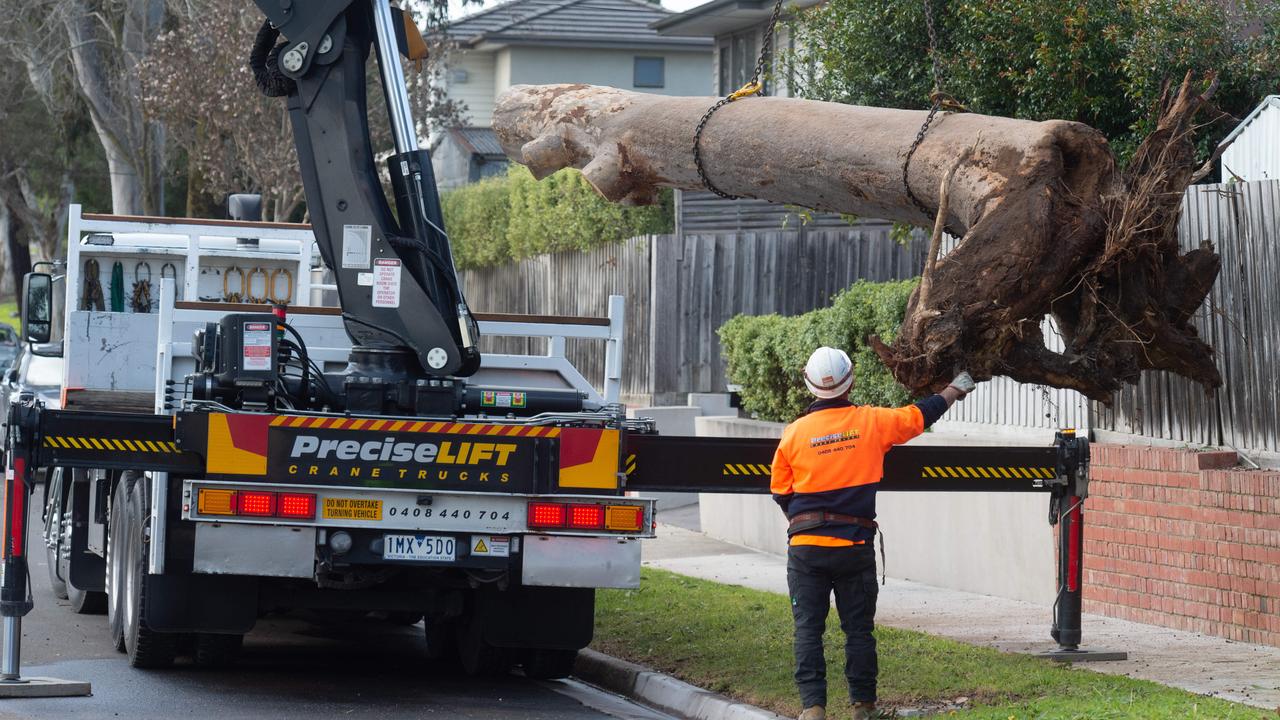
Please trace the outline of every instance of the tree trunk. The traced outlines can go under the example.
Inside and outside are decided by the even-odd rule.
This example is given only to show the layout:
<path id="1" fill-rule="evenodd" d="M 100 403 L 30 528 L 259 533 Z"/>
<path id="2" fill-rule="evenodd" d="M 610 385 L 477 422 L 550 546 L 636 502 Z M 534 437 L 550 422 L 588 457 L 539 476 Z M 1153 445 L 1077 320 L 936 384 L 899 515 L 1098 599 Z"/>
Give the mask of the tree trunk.
<path id="1" fill-rule="evenodd" d="M 906 320 L 893 347 L 871 341 L 897 379 L 917 394 L 943 387 L 958 371 L 968 369 L 977 380 L 995 376 L 1074 389 L 1107 402 L 1122 383 L 1135 381 L 1142 368 L 1178 371 L 1208 386 L 1221 384 L 1211 352 L 1187 322 L 1218 273 L 1212 250 L 1179 255 L 1175 236 L 1169 244 L 1185 179 L 1169 168 L 1189 163 L 1191 117 L 1204 99 L 1191 90 L 1187 79 L 1148 169 L 1163 179 L 1153 184 L 1150 177 L 1120 175 L 1104 136 L 1077 122 L 1042 122 L 969 114 L 940 113 L 911 158 L 908 179 L 921 210 L 903 182 L 905 162 L 926 113 L 779 98 L 748 98 L 728 104 L 713 116 L 702 134 L 701 149 L 709 179 L 724 192 L 821 210 L 927 225 L 933 224 L 943 177 L 955 164 L 944 221 L 947 231 L 963 239 L 955 250 L 939 260 L 931 273 L 928 309 L 912 298 Z M 704 188 L 692 156 L 696 125 L 715 98 L 662 97 L 588 85 L 515 86 L 498 99 L 492 126 L 508 155 L 542 178 L 564 167 L 580 168 L 589 182 L 607 198 L 629 204 L 652 203 L 660 186 L 697 190 Z M 1135 200 L 1159 199 L 1161 245 L 1139 251 L 1136 241 L 1153 239 L 1147 227 L 1125 227 L 1123 209 Z M 1068 343 L 1066 354 L 1052 353 L 1044 347 L 1041 324 L 1048 313 L 1058 317 Z M 1146 290 L 1139 296 L 1118 283 L 1121 276 Z"/>
<path id="2" fill-rule="evenodd" d="M 14 171 L 9 168 L 0 167 L 4 172 L 0 176 L 0 238 L 3 242 L 6 250 L 7 268 L 13 282 L 14 295 L 20 308 L 24 300 L 21 296 L 22 281 L 25 274 L 31 271 L 32 265 L 29 246 L 31 238 L 25 202 Z"/>
<path id="3" fill-rule="evenodd" d="M 163 214 L 163 132 L 158 124 L 147 120 L 143 114 L 138 73 L 150 40 L 160 29 L 163 18 L 163 0 L 128 0 L 118 37 L 105 26 L 105 16 L 83 0 L 77 0 L 65 6 L 63 20 L 70 45 L 70 56 L 77 84 L 89 110 L 95 130 L 103 147 L 109 166 L 113 212 L 119 214 Z"/>

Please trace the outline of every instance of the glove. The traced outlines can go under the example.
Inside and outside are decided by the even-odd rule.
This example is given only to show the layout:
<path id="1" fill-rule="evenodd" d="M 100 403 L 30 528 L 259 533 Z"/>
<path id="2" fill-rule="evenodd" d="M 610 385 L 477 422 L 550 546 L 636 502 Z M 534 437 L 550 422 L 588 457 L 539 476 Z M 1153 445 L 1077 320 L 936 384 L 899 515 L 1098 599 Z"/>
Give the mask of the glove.
<path id="1" fill-rule="evenodd" d="M 950 386 L 960 392 L 962 396 L 969 394 L 976 388 L 976 384 L 968 372 L 962 372 L 951 381 Z"/>

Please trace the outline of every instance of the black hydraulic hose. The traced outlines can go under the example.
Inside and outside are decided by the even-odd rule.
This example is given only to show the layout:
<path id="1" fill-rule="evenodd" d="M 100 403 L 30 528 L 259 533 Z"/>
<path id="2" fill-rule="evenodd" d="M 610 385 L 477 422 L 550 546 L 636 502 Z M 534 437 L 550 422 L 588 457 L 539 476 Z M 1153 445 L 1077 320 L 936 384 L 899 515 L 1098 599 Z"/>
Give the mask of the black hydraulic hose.
<path id="1" fill-rule="evenodd" d="M 264 20 L 255 38 L 249 59 L 249 64 L 254 76 L 255 81 L 261 92 L 268 97 L 284 97 L 296 91 L 295 81 L 283 74 L 279 66 L 279 53 L 285 44 L 275 44 L 280 35 L 279 30 L 272 25 L 269 20 Z"/>

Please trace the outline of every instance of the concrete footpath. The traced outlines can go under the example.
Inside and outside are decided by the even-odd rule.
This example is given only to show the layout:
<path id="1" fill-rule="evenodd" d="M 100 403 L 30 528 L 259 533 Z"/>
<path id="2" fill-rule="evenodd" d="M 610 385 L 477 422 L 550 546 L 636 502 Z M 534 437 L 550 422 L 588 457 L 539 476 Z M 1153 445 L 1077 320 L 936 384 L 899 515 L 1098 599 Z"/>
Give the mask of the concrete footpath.
<path id="1" fill-rule="evenodd" d="M 1251 644 L 1088 614 L 1083 618 L 1084 649 L 1128 651 L 1128 661 L 1079 664 L 1091 670 L 1145 679 L 1203 694 L 1269 709 L 1280 708 L 1280 648 Z M 882 625 L 910 629 L 1010 652 L 1036 653 L 1056 648 L 1050 639 L 1051 608 L 1043 605 L 957 591 L 889 578 L 879 596 L 877 622 Z M 785 558 L 726 543 L 675 525 L 658 525 L 658 537 L 643 544 L 644 565 L 713 581 L 786 594 Z M 889 568 L 894 566 L 892 543 L 887 546 Z"/>

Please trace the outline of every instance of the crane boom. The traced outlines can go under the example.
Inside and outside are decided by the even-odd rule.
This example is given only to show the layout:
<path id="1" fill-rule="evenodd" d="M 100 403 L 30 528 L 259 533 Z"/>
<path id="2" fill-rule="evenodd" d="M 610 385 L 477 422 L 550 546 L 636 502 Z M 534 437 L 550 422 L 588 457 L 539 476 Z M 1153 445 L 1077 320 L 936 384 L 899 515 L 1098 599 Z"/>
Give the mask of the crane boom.
<path id="1" fill-rule="evenodd" d="M 286 95 L 310 217 L 323 259 L 334 272 L 346 329 L 354 342 L 353 364 L 369 364 L 372 350 L 382 365 L 387 353 L 403 355 L 398 361 L 419 377 L 470 376 L 480 367 L 476 328 L 457 279 L 428 151 L 419 147 L 398 50 L 395 27 L 400 11 L 391 8 L 387 0 L 326 0 L 302 3 L 285 0 L 255 0 L 270 24 L 259 37 L 253 60 L 265 93 Z M 371 48 L 376 53 L 395 149 L 386 162 L 394 195 L 394 213 L 382 185 L 370 138 L 366 78 L 367 63 Z M 275 46 L 275 37 L 288 38 Z M 263 83 L 264 74 L 276 82 Z"/>

